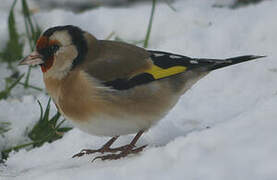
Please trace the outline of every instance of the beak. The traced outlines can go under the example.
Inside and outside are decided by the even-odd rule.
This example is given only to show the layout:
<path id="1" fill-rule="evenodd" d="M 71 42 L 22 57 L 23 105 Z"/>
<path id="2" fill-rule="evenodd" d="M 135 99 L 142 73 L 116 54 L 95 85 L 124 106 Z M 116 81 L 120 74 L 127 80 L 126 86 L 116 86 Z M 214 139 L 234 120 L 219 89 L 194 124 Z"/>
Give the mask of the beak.
<path id="1" fill-rule="evenodd" d="M 37 51 L 36 51 L 32 52 L 32 53 L 21 60 L 20 61 L 18 65 L 37 65 L 42 64 L 44 63 L 43 58 L 42 54 L 41 56 Z"/>

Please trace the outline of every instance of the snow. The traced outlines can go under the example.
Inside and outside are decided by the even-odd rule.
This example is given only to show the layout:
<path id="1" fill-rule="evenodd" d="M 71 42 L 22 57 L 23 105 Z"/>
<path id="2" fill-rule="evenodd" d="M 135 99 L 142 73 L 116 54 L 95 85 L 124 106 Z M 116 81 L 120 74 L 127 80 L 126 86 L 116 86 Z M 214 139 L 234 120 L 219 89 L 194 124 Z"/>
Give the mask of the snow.
<path id="1" fill-rule="evenodd" d="M 92 136 L 75 129 L 65 134 L 63 138 L 52 143 L 29 151 L 23 150 L 11 153 L 4 165 L 0 167 L 0 180 L 10 180 L 87 179 L 184 179 L 227 180 L 242 179 L 273 180 L 277 178 L 277 142 L 274 138 L 277 134 L 277 113 L 276 109 L 277 105 L 277 54 L 276 50 L 277 42 L 277 22 L 274 18 L 277 14 L 277 1 L 267 1 L 237 9 L 219 8 L 211 7 L 220 1 L 212 0 L 198 1 L 192 0 L 180 1 L 173 3 L 178 12 L 173 11 L 164 3 L 158 4 L 154 20 L 149 49 L 154 49 L 167 51 L 195 57 L 224 58 L 248 54 L 261 55 L 267 55 L 267 58 L 236 65 L 213 72 L 198 82 L 193 88 L 183 95 L 179 102 L 170 113 L 140 139 L 137 145 L 149 145 L 142 153 L 114 161 L 100 161 L 90 162 L 96 155 L 73 159 L 70 157 L 84 148 L 98 148 L 109 138 Z M 100 39 L 104 39 L 113 31 L 121 38 L 125 40 L 140 40 L 144 38 L 151 7 L 151 3 L 143 3 L 127 8 L 100 8 L 77 14 L 59 9 L 51 11 L 41 11 L 35 16 L 44 29 L 56 25 L 74 24 L 90 32 Z M 48 98 L 46 94 L 33 91 L 22 91 L 22 88 L 17 88 L 9 99 L 0 101 L 0 121 L 8 121 L 12 123 L 12 129 L 0 138 L 0 149 L 28 141 L 25 128 L 31 127 L 39 117 L 39 108 L 36 102 L 37 98 L 45 105 Z M 40 70 L 36 68 L 32 74 L 31 83 L 44 88 Z M 126 144 L 132 139 L 133 135 L 121 136 L 114 146 Z M 2 79 L 10 73 L 4 64 L 0 64 L 1 88 L 4 82 Z M 7 41 L 7 27 L 3 24 L 0 28 L 0 41 Z M 8 15 L 0 9 L 0 22 L 4 24 Z M 26 71 L 27 67 L 19 67 L 22 72 Z M 226 4 L 234 2 L 230 0 L 225 0 Z"/>

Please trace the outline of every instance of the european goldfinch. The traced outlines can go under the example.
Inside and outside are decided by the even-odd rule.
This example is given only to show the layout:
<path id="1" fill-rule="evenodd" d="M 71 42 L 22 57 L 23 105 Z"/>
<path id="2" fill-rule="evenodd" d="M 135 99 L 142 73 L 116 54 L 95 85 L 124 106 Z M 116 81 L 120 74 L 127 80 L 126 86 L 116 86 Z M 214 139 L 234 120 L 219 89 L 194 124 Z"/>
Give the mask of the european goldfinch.
<path id="1" fill-rule="evenodd" d="M 215 59 L 199 59 L 165 52 L 148 50 L 129 44 L 121 42 L 102 40 L 98 40 L 91 34 L 75 26 L 69 25 L 53 27 L 45 31 L 36 43 L 36 50 L 22 60 L 19 65 L 40 65 L 43 75 L 44 82 L 47 90 L 62 115 L 73 123 L 79 129 L 90 134 L 100 136 L 111 136 L 112 138 L 102 148 L 95 150 L 85 149 L 72 157 L 79 157 L 85 154 L 110 152 L 111 154 L 96 157 L 95 159 L 117 159 L 142 151 L 146 146 L 136 148 L 135 145 L 137 141 L 142 134 L 166 115 L 174 106 L 182 95 L 194 84 L 213 70 L 235 64 L 263 57 L 250 55 L 231 58 L 221 60 Z M 110 148 L 114 141 L 121 135 L 131 134 L 132 133 L 138 133 L 130 144 L 116 148 Z"/>

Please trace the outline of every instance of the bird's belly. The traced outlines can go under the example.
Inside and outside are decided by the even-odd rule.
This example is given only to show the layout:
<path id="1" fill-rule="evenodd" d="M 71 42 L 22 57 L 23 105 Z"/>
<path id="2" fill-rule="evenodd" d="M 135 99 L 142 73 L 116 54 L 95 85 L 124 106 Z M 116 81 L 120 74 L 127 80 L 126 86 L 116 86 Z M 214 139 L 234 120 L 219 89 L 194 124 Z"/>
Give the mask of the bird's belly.
<path id="1" fill-rule="evenodd" d="M 71 120 L 76 127 L 83 131 L 93 135 L 104 136 L 115 136 L 136 133 L 141 130 L 147 130 L 159 120 L 163 118 L 167 113 L 177 102 L 181 94 L 177 92 L 169 80 L 159 81 L 140 86 L 124 91 L 110 91 L 105 89 L 108 87 L 98 88 L 103 86 L 96 83 L 94 86 L 87 87 L 81 83 L 82 78 L 81 77 L 74 87 L 67 88 L 65 87 L 61 88 L 61 93 L 60 97 L 56 99 L 57 104 L 61 113 L 69 120 Z M 65 90 L 70 88 L 70 91 Z"/>
<path id="2" fill-rule="evenodd" d="M 92 118 L 86 121 L 78 121 L 68 118 L 66 118 L 72 122 L 74 126 L 87 133 L 92 135 L 103 136 L 116 136 L 129 134 L 136 133 L 141 130 L 147 130 L 158 121 L 161 117 L 136 117 L 128 115 L 118 117 L 114 117 L 107 115 L 99 115 L 97 116 Z"/>

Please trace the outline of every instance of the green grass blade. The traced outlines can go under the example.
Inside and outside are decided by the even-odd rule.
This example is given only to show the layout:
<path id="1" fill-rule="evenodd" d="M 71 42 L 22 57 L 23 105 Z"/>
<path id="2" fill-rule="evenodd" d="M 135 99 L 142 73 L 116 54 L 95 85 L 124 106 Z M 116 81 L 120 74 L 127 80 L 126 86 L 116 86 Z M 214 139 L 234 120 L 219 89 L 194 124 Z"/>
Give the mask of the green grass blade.
<path id="1" fill-rule="evenodd" d="M 9 11 L 8 24 L 9 34 L 9 38 L 15 40 L 13 41 L 18 41 L 19 37 L 19 34 L 17 32 L 15 19 L 14 14 L 14 8 L 16 4 L 17 0 L 14 0 L 14 1 L 11 8 L 10 13 Z"/>
<path id="2" fill-rule="evenodd" d="M 112 31 L 105 39 L 105 40 L 109 40 L 115 35 L 115 31 Z"/>
<path id="3" fill-rule="evenodd" d="M 22 7 L 24 16 L 27 20 L 27 21 L 29 24 L 31 32 L 32 35 L 36 33 L 35 32 L 34 26 L 31 19 L 31 14 L 27 3 L 26 0 L 22 0 Z"/>
<path id="4" fill-rule="evenodd" d="M 41 29 L 36 22 L 36 20 L 34 24 L 31 17 L 30 9 L 29 8 L 26 0 L 22 0 L 22 5 L 24 18 L 26 30 L 29 41 L 30 46 L 32 51 L 34 50 L 35 46 L 35 44 L 40 35 L 42 31 Z"/>
<path id="5" fill-rule="evenodd" d="M 36 26 L 35 33 L 33 36 L 34 36 L 33 40 L 35 44 L 41 35 L 42 34 L 42 30 L 36 22 Z"/>
<path id="6" fill-rule="evenodd" d="M 34 144 L 36 142 L 31 142 L 29 143 L 23 144 L 10 148 L 6 149 L 1 152 L 2 158 L 3 159 L 7 159 L 10 152 L 13 151 L 18 151 L 23 148 L 27 147 Z"/>
<path id="7" fill-rule="evenodd" d="M 3 99 L 9 98 L 8 97 L 10 94 L 13 88 L 18 84 L 19 84 L 20 80 L 24 77 L 24 75 L 23 73 L 20 77 L 19 75 L 19 78 L 15 80 L 12 84 L 6 87 L 6 89 L 0 92 L 0 100 Z"/>
<path id="8" fill-rule="evenodd" d="M 74 128 L 68 127 L 62 127 L 64 128 L 60 128 L 56 131 L 63 133 L 67 132 L 73 129 Z"/>
<path id="9" fill-rule="evenodd" d="M 40 28 L 36 22 L 34 26 L 34 24 L 31 18 L 31 14 L 26 0 L 22 0 L 22 6 L 24 18 L 25 28 L 29 45 L 29 46 L 32 52 L 35 48 L 35 44 L 41 33 L 42 32 Z M 29 88 L 29 81 L 32 67 L 29 67 L 28 70 L 26 78 L 24 84 L 25 84 L 24 86 L 25 88 Z"/>
<path id="10" fill-rule="evenodd" d="M 29 81 L 32 67 L 30 66 L 29 65 L 28 69 L 25 81 L 24 82 L 24 88 L 29 88 Z"/>
<path id="11" fill-rule="evenodd" d="M 56 129 L 57 131 L 60 127 L 65 121 L 65 119 L 63 120 L 57 125 L 56 124 Z"/>
<path id="12" fill-rule="evenodd" d="M 32 85 L 28 85 L 28 88 L 30 88 L 34 89 L 38 91 L 43 91 L 43 89 Z M 20 82 L 17 84 L 23 85 L 25 88 L 25 83 Z"/>
<path id="13" fill-rule="evenodd" d="M 44 121 L 48 121 L 49 117 L 50 110 L 50 106 L 51 98 L 49 98 L 46 108 L 46 110 L 45 110 L 43 119 Z"/>
<path id="14" fill-rule="evenodd" d="M 20 59 L 23 57 L 23 45 L 20 41 L 20 37 L 17 31 L 15 18 L 14 13 L 14 8 L 17 2 L 17 0 L 14 0 L 14 1 L 10 10 L 8 20 L 9 39 L 6 46 L 1 54 L 2 60 L 8 62 L 10 66 L 11 63 Z"/>
<path id="15" fill-rule="evenodd" d="M 10 123 L 8 122 L 0 122 L 0 135 L 1 135 L 10 130 L 9 125 L 10 127 Z"/>
<path id="16" fill-rule="evenodd" d="M 43 117 L 43 109 L 40 101 L 38 100 L 36 101 L 38 102 L 40 109 L 40 116 L 39 121 L 42 121 Z"/>
<path id="17" fill-rule="evenodd" d="M 165 0 L 165 1 L 169 8 L 175 12 L 177 11 L 175 7 L 171 4 L 172 3 L 167 0 Z"/>
<path id="18" fill-rule="evenodd" d="M 10 88 L 9 86 L 8 91 L 11 91 L 20 81 L 24 76 L 24 74 L 20 75 L 18 79 L 13 83 L 12 84 L 11 86 L 10 84 Z"/>
<path id="19" fill-rule="evenodd" d="M 33 25 L 31 20 L 30 13 L 26 0 L 22 0 L 22 6 L 24 19 L 26 34 L 27 32 L 27 36 L 29 43 L 29 45 L 32 52 L 34 49 L 34 45 L 32 39 L 33 34 L 35 33 Z"/>
<path id="20" fill-rule="evenodd" d="M 56 125 L 59 118 L 60 118 L 61 114 L 57 111 L 57 113 L 48 121 L 54 126 L 52 127 L 57 127 L 57 125 Z M 62 120 L 62 122 L 63 122 L 63 121 Z"/>
<path id="21" fill-rule="evenodd" d="M 146 35 L 144 43 L 144 48 L 147 48 L 148 46 L 150 36 L 153 22 L 154 15 L 156 4 L 156 0 L 152 0 L 152 6 L 150 18 L 148 26 Z"/>

